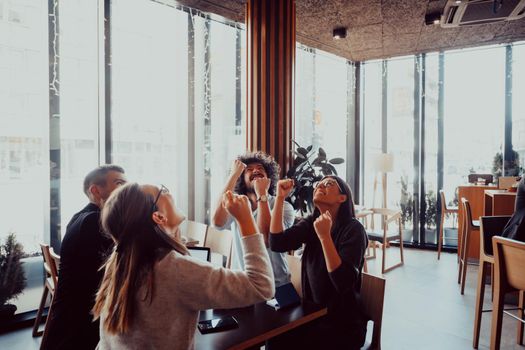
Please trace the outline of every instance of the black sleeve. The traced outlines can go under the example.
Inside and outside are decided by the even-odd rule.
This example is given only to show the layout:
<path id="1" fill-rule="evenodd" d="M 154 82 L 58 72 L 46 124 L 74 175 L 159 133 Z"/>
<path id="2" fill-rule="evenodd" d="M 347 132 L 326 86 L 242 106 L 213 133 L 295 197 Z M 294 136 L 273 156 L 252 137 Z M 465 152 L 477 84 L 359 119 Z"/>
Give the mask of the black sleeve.
<path id="1" fill-rule="evenodd" d="M 305 243 L 313 228 L 313 227 L 310 221 L 306 219 L 303 219 L 281 233 L 270 233 L 269 238 L 269 242 L 271 250 L 277 252 L 284 252 L 300 248 L 303 243 Z"/>
<path id="2" fill-rule="evenodd" d="M 331 281 L 338 293 L 343 294 L 355 289 L 358 282 L 359 284 L 360 272 L 364 256 L 368 241 L 364 227 L 356 220 L 354 220 L 344 228 L 342 234 L 343 238 L 336 246 L 337 251 L 343 263 L 335 270 L 330 273 L 329 274 Z"/>

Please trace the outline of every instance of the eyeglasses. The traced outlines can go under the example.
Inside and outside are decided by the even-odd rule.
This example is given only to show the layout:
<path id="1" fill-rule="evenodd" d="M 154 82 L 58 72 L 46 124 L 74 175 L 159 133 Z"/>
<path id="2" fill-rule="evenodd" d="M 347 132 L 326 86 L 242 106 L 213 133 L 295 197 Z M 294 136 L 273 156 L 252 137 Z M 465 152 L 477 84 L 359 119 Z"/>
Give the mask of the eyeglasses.
<path id="1" fill-rule="evenodd" d="M 153 211 L 155 211 L 157 210 L 157 206 L 156 205 L 161 195 L 161 194 L 165 194 L 169 193 L 169 189 L 165 186 L 161 184 L 161 186 L 157 195 L 154 201 L 152 208 Z"/>
<path id="2" fill-rule="evenodd" d="M 328 179 L 318 182 L 314 185 L 314 189 L 316 189 L 320 187 L 325 188 L 329 188 L 335 186 L 339 189 L 339 192 L 343 192 L 337 181 L 333 179 Z"/>

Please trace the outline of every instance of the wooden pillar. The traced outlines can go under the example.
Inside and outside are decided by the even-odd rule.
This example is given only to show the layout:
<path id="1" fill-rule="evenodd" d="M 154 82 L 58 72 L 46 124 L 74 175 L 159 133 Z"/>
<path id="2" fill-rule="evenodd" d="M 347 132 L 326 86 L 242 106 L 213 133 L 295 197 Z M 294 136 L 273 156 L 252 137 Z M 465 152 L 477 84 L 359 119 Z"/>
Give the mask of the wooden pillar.
<path id="1" fill-rule="evenodd" d="M 294 107 L 295 51 L 295 0 L 248 0 L 246 7 L 247 51 L 247 148 L 252 151 L 260 150 L 272 155 L 280 165 L 285 175 L 293 158 L 292 150 Z"/>

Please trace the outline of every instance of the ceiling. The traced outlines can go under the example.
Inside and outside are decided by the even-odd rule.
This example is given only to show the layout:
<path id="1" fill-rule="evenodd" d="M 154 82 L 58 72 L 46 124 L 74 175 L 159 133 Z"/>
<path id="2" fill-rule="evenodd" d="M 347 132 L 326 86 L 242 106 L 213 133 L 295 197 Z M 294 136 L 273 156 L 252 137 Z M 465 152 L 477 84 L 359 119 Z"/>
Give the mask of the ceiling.
<path id="1" fill-rule="evenodd" d="M 427 26 L 424 22 L 425 14 L 443 10 L 446 0 L 296 0 L 296 29 L 297 41 L 308 46 L 320 49 L 354 61 L 362 61 L 428 52 L 525 40 L 525 18 L 511 21 L 455 28 L 443 28 L 433 25 Z M 244 8 L 245 0 L 178 0 L 177 2 L 205 12 L 210 12 L 238 22 L 244 22 Z M 332 29 L 341 26 L 348 27 L 348 34 L 345 39 L 337 40 L 332 39 Z"/>

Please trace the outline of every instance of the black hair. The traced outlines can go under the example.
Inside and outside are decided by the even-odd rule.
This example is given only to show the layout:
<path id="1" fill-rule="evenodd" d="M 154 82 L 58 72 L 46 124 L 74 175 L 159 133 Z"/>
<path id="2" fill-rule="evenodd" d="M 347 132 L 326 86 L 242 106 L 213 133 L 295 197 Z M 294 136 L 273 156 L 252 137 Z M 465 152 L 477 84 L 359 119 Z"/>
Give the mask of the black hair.
<path id="1" fill-rule="evenodd" d="M 83 186 L 83 190 L 85 194 L 89 197 L 88 191 L 90 186 L 94 184 L 101 186 L 104 186 L 106 183 L 106 175 L 111 171 L 115 171 L 124 174 L 125 172 L 123 168 L 117 165 L 110 164 L 106 164 L 98 167 L 94 169 L 87 174 L 84 179 Z"/>
<path id="2" fill-rule="evenodd" d="M 266 172 L 267 176 L 270 180 L 269 194 L 274 196 L 277 182 L 278 182 L 280 174 L 280 167 L 273 157 L 261 151 L 255 152 L 249 152 L 239 156 L 237 159 L 248 165 L 253 163 L 257 163 L 262 165 Z M 244 181 L 244 171 L 236 182 L 234 190 L 235 193 L 244 195 L 247 194 L 248 190 Z"/>
<path id="3" fill-rule="evenodd" d="M 337 176 L 333 175 L 328 175 L 323 177 L 320 181 L 322 181 L 327 178 L 331 178 L 337 181 L 341 194 L 346 195 L 346 199 L 340 206 L 338 212 L 337 217 L 334 222 L 335 225 L 339 225 L 347 223 L 355 218 L 355 210 L 352 191 L 348 184 L 344 180 Z M 319 209 L 315 208 L 314 212 L 311 216 L 312 222 L 320 215 Z"/>

